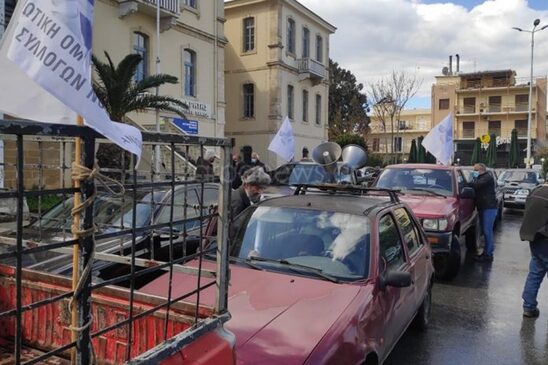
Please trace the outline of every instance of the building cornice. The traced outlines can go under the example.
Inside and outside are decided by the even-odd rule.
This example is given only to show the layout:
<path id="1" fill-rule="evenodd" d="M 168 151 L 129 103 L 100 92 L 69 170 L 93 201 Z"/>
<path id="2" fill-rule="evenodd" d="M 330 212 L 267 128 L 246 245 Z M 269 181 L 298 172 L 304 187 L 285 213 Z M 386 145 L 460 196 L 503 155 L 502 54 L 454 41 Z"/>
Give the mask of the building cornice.
<path id="1" fill-rule="evenodd" d="M 200 38 L 211 43 L 215 42 L 215 35 L 210 33 L 188 25 L 182 22 L 180 16 L 176 21 L 174 26 L 170 29 L 175 29 L 188 35 Z M 101 2 L 109 5 L 115 9 L 115 13 L 118 14 L 117 11 L 120 2 L 113 0 L 98 0 Z M 220 35 L 217 39 L 219 46 L 224 47 L 228 43 L 228 39 L 225 37 L 220 37 Z M 226 19 L 222 17 L 217 17 L 217 21 L 224 24 L 226 21 Z"/>
<path id="2" fill-rule="evenodd" d="M 215 36 L 209 33 L 193 27 L 187 25 L 179 21 L 178 21 L 173 29 L 177 30 L 186 34 L 197 37 L 212 43 L 215 42 Z M 220 46 L 225 47 L 229 40 L 225 37 L 218 37 L 217 40 Z"/>
<path id="3" fill-rule="evenodd" d="M 233 0 L 225 2 L 225 11 L 236 8 L 247 6 L 255 5 L 263 3 L 272 3 L 276 2 L 285 4 L 290 7 L 302 14 L 305 15 L 317 24 L 326 30 L 330 33 L 334 33 L 337 29 L 336 27 L 328 22 L 308 8 L 300 3 L 296 0 Z"/>

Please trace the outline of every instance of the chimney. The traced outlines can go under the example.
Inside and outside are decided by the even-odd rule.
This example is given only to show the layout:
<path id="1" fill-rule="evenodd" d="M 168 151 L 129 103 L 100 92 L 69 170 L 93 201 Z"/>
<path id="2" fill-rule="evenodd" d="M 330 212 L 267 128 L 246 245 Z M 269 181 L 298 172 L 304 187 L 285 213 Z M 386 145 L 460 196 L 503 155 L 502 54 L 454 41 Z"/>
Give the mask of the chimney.
<path id="1" fill-rule="evenodd" d="M 449 75 L 452 75 L 453 74 L 452 67 L 452 56 L 453 55 L 449 56 Z"/>
<path id="2" fill-rule="evenodd" d="M 456 73 L 458 74 L 460 70 L 460 58 L 459 54 L 456 54 Z"/>

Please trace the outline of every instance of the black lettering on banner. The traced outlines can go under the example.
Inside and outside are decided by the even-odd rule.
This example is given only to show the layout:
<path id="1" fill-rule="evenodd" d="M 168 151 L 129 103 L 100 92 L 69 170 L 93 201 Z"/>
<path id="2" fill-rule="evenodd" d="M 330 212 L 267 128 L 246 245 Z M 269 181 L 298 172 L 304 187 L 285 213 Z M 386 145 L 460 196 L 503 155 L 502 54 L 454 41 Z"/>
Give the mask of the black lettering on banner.
<path id="1" fill-rule="evenodd" d="M 32 35 L 34 34 L 30 33 L 29 36 L 28 40 L 27 40 L 24 45 L 27 49 L 31 50 L 30 49 L 29 45 L 33 42 L 37 41 L 38 39 L 39 38 Z M 40 43 L 39 40 L 38 43 Z M 36 44 L 35 42 L 34 44 Z"/>
<path id="2" fill-rule="evenodd" d="M 68 66 L 61 72 L 60 77 L 60 78 L 67 82 L 69 82 L 72 77 L 74 76 L 75 72 L 75 71 L 72 67 Z"/>
<path id="3" fill-rule="evenodd" d="M 41 60 L 42 61 L 44 60 L 44 56 L 47 50 L 47 48 L 46 46 L 42 46 L 39 51 L 35 53 L 35 56 Z M 54 55 L 56 58 L 55 54 Z M 45 64 L 45 61 L 44 62 Z"/>
<path id="4" fill-rule="evenodd" d="M 79 61 L 80 61 L 83 59 L 84 55 L 80 46 L 77 42 L 71 49 L 69 52 L 73 57 Z"/>
<path id="5" fill-rule="evenodd" d="M 80 91 L 82 87 L 86 84 L 87 79 L 82 77 L 82 75 L 80 74 L 78 74 L 71 83 L 71 86 L 75 88 L 78 91 Z"/>
<path id="6" fill-rule="evenodd" d="M 94 104 L 97 100 L 98 99 L 92 88 L 87 95 L 88 100 L 89 98 Z"/>
<path id="7" fill-rule="evenodd" d="M 40 30 L 41 30 L 45 33 L 47 33 L 48 29 L 48 28 L 53 21 L 53 20 L 48 17 L 45 17 L 39 26 Z"/>
<path id="8" fill-rule="evenodd" d="M 74 39 L 71 35 L 67 35 L 61 40 L 60 47 L 66 50 L 67 49 L 74 43 Z"/>
<path id="9" fill-rule="evenodd" d="M 49 52 L 44 59 L 43 62 L 45 66 L 50 67 L 57 59 L 57 57 L 55 53 L 51 52 Z"/>
<path id="10" fill-rule="evenodd" d="M 49 29 L 46 33 L 46 35 L 50 37 L 50 39 L 53 39 L 58 33 L 61 28 L 57 23 L 54 23 Z"/>
<path id="11" fill-rule="evenodd" d="M 30 2 L 25 6 L 25 7 L 22 12 L 24 16 L 30 17 L 30 16 L 34 11 L 36 7 L 35 7 L 34 3 Z"/>
<path id="12" fill-rule="evenodd" d="M 67 65 L 67 63 L 61 59 L 58 60 L 58 61 L 52 69 L 54 71 L 56 71 L 58 67 L 62 64 L 65 66 Z"/>
<path id="13" fill-rule="evenodd" d="M 35 42 L 29 47 L 28 46 L 28 50 L 32 52 L 35 56 L 36 55 L 38 51 L 40 46 L 41 46 L 41 42 L 35 38 Z M 29 40 L 26 45 L 27 45 L 31 42 L 30 38 L 29 36 Z"/>
<path id="14" fill-rule="evenodd" d="M 36 7 L 35 8 L 36 13 L 32 19 L 33 22 L 36 21 L 37 17 L 41 15 L 42 15 L 43 18 L 43 13 L 41 9 Z"/>
<path id="15" fill-rule="evenodd" d="M 20 42 L 24 42 L 23 41 L 21 38 L 25 33 L 29 33 L 29 30 L 27 28 L 23 27 L 21 30 L 21 32 L 17 35 L 16 35 L 15 39 Z"/>

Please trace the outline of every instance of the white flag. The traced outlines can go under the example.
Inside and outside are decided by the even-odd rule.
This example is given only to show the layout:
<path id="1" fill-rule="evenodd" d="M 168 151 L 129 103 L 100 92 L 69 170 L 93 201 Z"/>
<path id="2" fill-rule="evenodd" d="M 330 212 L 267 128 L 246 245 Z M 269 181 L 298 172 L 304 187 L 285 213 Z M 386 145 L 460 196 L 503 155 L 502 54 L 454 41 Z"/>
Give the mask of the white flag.
<path id="1" fill-rule="evenodd" d="M 449 113 L 449 115 L 432 129 L 426 136 L 422 142 L 422 146 L 435 157 L 436 157 L 438 161 L 445 165 L 449 165 L 453 154 L 453 120 L 452 113 Z"/>
<path id="2" fill-rule="evenodd" d="M 0 111 L 13 115 L 20 118 L 50 123 L 76 124 L 76 113 L 82 116 L 86 124 L 122 148 L 140 157 L 142 146 L 142 137 L 139 130 L 129 125 L 113 122 L 98 100 L 92 88 L 91 75 L 91 49 L 93 12 L 94 0 L 27 0 L 18 2 L 14 14 L 0 45 Z"/>
<path id="3" fill-rule="evenodd" d="M 292 128 L 291 123 L 288 117 L 285 118 L 280 128 L 274 138 L 269 145 L 268 150 L 272 151 L 286 160 L 290 162 L 293 158 L 295 153 L 295 142 Z"/>

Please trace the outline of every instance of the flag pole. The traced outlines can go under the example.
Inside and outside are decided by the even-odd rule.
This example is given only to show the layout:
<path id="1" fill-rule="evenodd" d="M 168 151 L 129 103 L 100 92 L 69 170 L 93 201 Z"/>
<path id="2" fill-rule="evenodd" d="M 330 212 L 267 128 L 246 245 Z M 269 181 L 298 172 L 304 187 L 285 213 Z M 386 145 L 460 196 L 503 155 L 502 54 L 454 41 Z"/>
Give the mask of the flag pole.
<path id="1" fill-rule="evenodd" d="M 73 245 L 72 258 L 72 291 L 75 292 L 79 279 L 79 243 Z M 79 327 L 78 322 L 78 317 L 77 302 L 75 297 L 72 301 L 71 314 L 71 336 L 72 342 L 76 342 L 78 334 L 77 328 Z M 73 178 L 73 187 L 77 190 L 74 194 L 74 198 L 73 207 L 75 208 L 81 205 L 81 194 L 79 190 L 81 186 L 80 180 Z M 81 138 L 77 137 L 75 141 L 75 148 L 74 161 L 79 164 L 81 160 Z M 80 228 L 80 213 L 74 208 L 72 214 L 73 227 Z M 73 347 L 71 353 L 71 363 L 76 365 L 76 359 L 77 355 L 76 351 L 76 347 Z M 76 123 L 79 127 L 84 125 L 82 116 L 78 115 L 76 119 Z M 79 237 L 77 232 L 73 232 L 72 237 L 77 241 Z"/>

